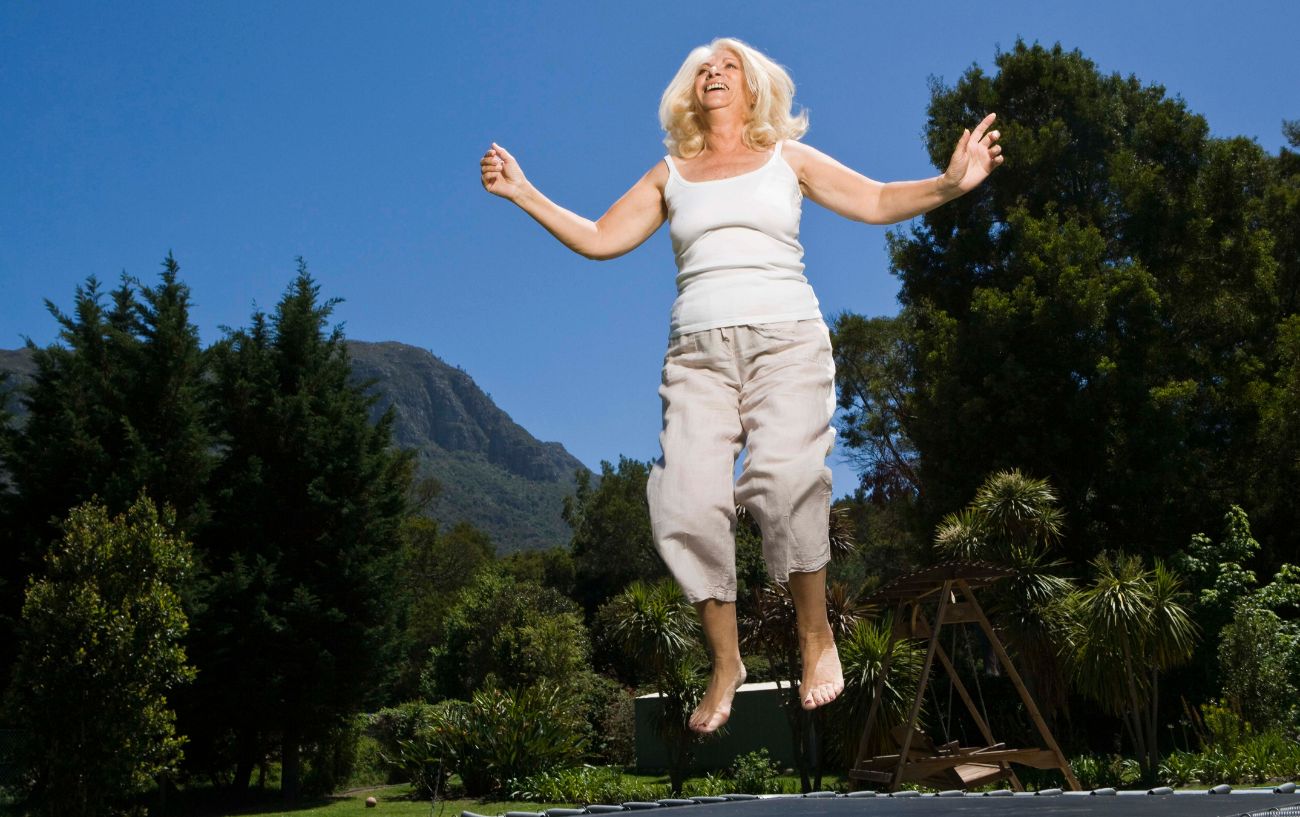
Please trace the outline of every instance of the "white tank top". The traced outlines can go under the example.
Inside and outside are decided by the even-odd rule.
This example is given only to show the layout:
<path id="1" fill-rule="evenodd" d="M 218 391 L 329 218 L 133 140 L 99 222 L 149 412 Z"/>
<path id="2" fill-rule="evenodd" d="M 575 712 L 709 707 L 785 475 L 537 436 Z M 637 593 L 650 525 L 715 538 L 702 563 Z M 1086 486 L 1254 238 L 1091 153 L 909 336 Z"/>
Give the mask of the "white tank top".
<path id="1" fill-rule="evenodd" d="M 670 231 L 678 272 L 676 279 L 678 294 L 671 311 L 670 336 L 735 325 L 751 325 L 821 318 L 819 304 L 803 272 L 803 249 L 798 239 L 802 197 L 796 174 L 781 156 L 782 143 L 777 142 L 768 161 L 757 170 L 725 179 L 691 182 L 682 178 L 671 157 L 664 157 L 670 171 L 665 193 Z"/>

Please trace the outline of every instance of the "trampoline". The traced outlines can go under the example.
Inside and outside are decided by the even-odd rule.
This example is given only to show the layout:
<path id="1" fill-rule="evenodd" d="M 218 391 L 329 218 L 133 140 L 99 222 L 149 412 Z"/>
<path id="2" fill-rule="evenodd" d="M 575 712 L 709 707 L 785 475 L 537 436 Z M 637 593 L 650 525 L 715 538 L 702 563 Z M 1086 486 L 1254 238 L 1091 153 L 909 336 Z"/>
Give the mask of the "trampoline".
<path id="1" fill-rule="evenodd" d="M 1059 815 L 1084 817 L 1300 817 L 1300 798 L 1294 783 L 1278 787 L 1233 790 L 1223 785 L 1210 790 L 1173 792 L 1169 790 L 1065 792 L 1054 790 L 1033 793 L 1004 791 L 987 793 L 943 792 L 937 794 L 856 792 L 847 796 L 831 792 L 770 796 L 736 795 L 588 806 L 584 808 L 550 809 L 544 812 L 508 811 L 505 817 L 565 817 L 671 809 L 681 809 L 681 817 L 929 817 L 933 815 L 954 815 L 958 817 L 1044 817 Z M 471 811 L 463 811 L 460 817 L 488 817 Z"/>

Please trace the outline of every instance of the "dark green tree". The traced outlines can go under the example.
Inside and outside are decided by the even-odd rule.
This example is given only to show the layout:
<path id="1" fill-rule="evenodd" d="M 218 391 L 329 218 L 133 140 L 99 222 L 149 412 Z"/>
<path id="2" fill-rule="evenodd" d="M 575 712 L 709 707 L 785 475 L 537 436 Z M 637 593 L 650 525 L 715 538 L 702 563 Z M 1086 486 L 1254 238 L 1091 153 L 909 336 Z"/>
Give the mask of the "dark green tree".
<path id="1" fill-rule="evenodd" d="M 953 87 L 934 86 L 925 136 L 932 159 L 941 166 L 964 123 L 995 109 L 1009 159 L 985 187 L 926 215 L 910 232 L 891 236 L 892 263 L 902 282 L 903 320 L 909 328 L 902 430 L 914 445 L 922 501 L 932 522 L 961 505 L 988 473 L 1015 466 L 1052 479 L 1071 524 L 1062 549 L 1078 564 L 1104 549 L 1140 542 L 1156 552 L 1170 552 L 1249 485 L 1250 458 L 1238 455 L 1256 446 L 1259 384 L 1269 373 L 1287 289 L 1265 196 L 1275 191 L 1276 161 L 1245 139 L 1210 139 L 1206 122 L 1158 86 L 1103 72 L 1077 52 L 1022 43 L 996 57 L 996 75 L 972 67 Z"/>
<path id="2" fill-rule="evenodd" d="M 392 581 L 402 545 L 401 527 L 411 480 L 411 458 L 391 448 L 391 414 L 372 425 L 368 417 L 374 399 L 363 384 L 350 383 L 350 364 L 341 329 L 327 327 L 336 301 L 324 301 L 301 259 L 298 274 L 271 315 L 255 312 L 248 327 L 231 332 L 211 350 L 213 399 L 223 449 L 215 472 L 212 520 L 200 537 L 207 566 L 194 615 L 193 653 L 202 672 L 181 714 L 193 741 L 197 769 L 235 768 L 233 789 L 245 791 L 253 768 L 278 746 L 282 763 L 282 790 L 289 801 L 297 797 L 301 747 L 326 739 L 347 719 L 372 702 L 395 644 Z"/>
<path id="3" fill-rule="evenodd" d="M 868 318 L 851 313 L 842 313 L 833 320 L 832 338 L 835 357 L 839 412 L 836 419 L 839 442 L 858 472 L 866 498 L 878 506 L 897 499 L 908 499 L 920 493 L 917 450 L 907 434 L 907 410 L 912 380 L 906 316 Z"/>
<path id="4" fill-rule="evenodd" d="M 576 493 L 564 501 L 563 517 L 573 530 L 571 544 L 575 573 L 575 597 L 589 615 L 635 580 L 653 580 L 666 575 L 666 570 L 653 543 L 646 492 L 649 464 L 621 456 L 616 469 L 610 462 L 602 462 L 599 480 L 594 486 L 591 475 L 584 470 L 576 474 Z"/>
<path id="5" fill-rule="evenodd" d="M 206 488 L 215 454 L 202 391 L 206 370 L 196 328 L 189 319 L 190 289 L 179 278 L 179 264 L 168 254 L 158 284 L 146 287 L 127 276 L 106 302 L 98 281 L 92 277 L 76 289 L 73 310 L 66 314 L 47 300 L 47 307 L 60 326 L 59 342 L 47 348 L 32 347 L 36 373 L 21 399 L 28 413 L 22 428 L 5 431 L 4 464 L 12 483 L 12 493 L 0 495 L 11 551 L 4 563 L 3 616 L 16 616 L 27 577 L 39 569 L 46 548 L 59 535 L 58 523 L 73 506 L 97 496 L 113 514 L 127 510 L 143 490 L 157 505 L 173 508 L 180 531 L 190 536 L 207 520 Z M 13 655 L 8 648 L 0 658 L 7 667 Z"/>
<path id="6" fill-rule="evenodd" d="M 589 667 L 590 641 L 578 605 L 555 590 L 515 578 L 497 565 L 487 565 L 462 589 L 444 619 L 441 637 L 430 653 L 425 678 L 425 695 L 432 699 L 454 698 L 467 700 L 481 687 L 520 688 L 544 682 L 556 687 L 571 688 L 572 681 Z"/>
<path id="7" fill-rule="evenodd" d="M 90 502 L 73 509 L 63 524 L 63 537 L 47 552 L 44 575 L 28 586 L 22 619 L 23 643 L 8 701 L 10 717 L 23 736 L 20 761 L 30 808 L 36 813 L 63 816 L 108 814 L 161 777 L 174 774 L 184 739 L 176 734 L 168 694 L 195 676 L 182 644 L 188 624 L 177 588 L 191 568 L 190 545 L 173 534 L 174 520 L 160 514 L 143 494 L 124 515 L 112 517 L 102 503 Z"/>
<path id="8" fill-rule="evenodd" d="M 459 593 L 478 573 L 495 558 L 495 549 L 488 536 L 464 521 L 443 532 L 436 521 L 422 516 L 411 516 L 402 525 L 402 556 L 394 587 L 403 645 L 403 658 L 399 661 L 389 698 L 394 702 L 412 700 L 420 695 L 420 676 L 430 650 L 440 642 L 446 617 L 455 604 Z"/>

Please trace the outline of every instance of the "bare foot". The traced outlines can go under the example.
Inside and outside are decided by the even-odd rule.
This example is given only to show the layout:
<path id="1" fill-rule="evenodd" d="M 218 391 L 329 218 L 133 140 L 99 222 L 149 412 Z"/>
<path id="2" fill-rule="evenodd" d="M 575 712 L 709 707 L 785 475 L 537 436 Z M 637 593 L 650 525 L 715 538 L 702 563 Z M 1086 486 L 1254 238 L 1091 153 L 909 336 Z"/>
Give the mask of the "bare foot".
<path id="1" fill-rule="evenodd" d="M 701 702 L 690 718 L 689 725 L 692 730 L 699 733 L 710 733 L 715 731 L 728 721 L 731 711 L 731 707 L 736 691 L 744 682 L 747 674 L 743 663 L 737 663 L 733 666 L 715 665 L 709 685 Z"/>
<path id="2" fill-rule="evenodd" d="M 844 689 L 843 675 L 833 635 L 828 628 L 823 631 L 801 635 L 801 650 L 803 673 L 800 688 L 803 709 L 811 710 L 829 703 L 834 700 Z"/>

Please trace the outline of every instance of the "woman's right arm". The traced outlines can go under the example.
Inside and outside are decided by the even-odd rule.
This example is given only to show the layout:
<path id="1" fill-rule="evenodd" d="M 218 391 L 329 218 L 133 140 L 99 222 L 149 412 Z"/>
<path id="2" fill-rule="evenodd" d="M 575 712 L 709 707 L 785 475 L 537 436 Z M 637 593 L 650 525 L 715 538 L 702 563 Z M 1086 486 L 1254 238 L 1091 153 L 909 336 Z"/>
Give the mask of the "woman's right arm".
<path id="1" fill-rule="evenodd" d="M 639 246 L 662 225 L 666 218 L 663 188 L 667 178 L 667 167 L 660 161 L 596 221 L 582 217 L 552 202 L 528 182 L 514 157 L 494 142 L 481 161 L 482 183 L 487 191 L 511 201 L 520 207 L 567 247 L 585 257 L 596 260 L 606 260 L 620 256 Z"/>

